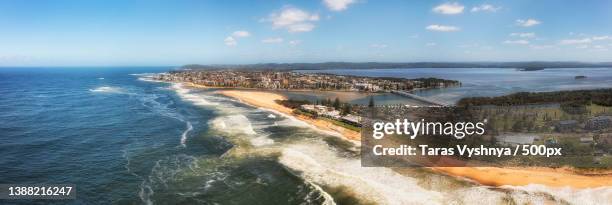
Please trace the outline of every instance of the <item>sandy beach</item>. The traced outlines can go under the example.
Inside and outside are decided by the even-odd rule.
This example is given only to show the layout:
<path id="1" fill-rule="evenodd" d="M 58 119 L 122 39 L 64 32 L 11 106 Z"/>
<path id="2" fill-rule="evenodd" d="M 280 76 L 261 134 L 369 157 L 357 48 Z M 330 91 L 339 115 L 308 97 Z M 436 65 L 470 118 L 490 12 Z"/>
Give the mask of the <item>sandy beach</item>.
<path id="1" fill-rule="evenodd" d="M 296 118 L 324 131 L 327 131 L 337 133 L 350 140 L 356 141 L 360 141 L 360 133 L 355 131 L 351 130 L 335 125 L 331 122 L 319 119 L 313 119 L 305 116 L 293 114 L 293 110 L 289 108 L 283 106 L 276 103 L 275 100 L 283 100 L 287 98 L 279 94 L 267 92 L 257 91 L 233 90 L 222 90 L 217 92 L 226 96 L 238 99 L 243 102 L 254 106 L 273 110 L 289 115 L 296 117 Z"/>
<path id="2" fill-rule="evenodd" d="M 596 175 L 582 175 L 574 173 L 573 171 L 561 168 L 556 169 L 552 168 L 514 168 L 482 167 L 436 167 L 431 169 L 450 175 L 462 177 L 470 179 L 484 185 L 495 186 L 497 187 L 506 185 L 517 186 L 523 186 L 531 184 L 539 184 L 554 187 L 564 187 L 568 186 L 574 188 L 591 188 L 612 186 L 612 174 L 609 173 Z"/>
<path id="3" fill-rule="evenodd" d="M 431 169 L 435 171 L 452 176 L 466 178 L 487 186 L 502 186 L 506 185 L 517 186 L 522 186 L 532 184 L 539 184 L 554 187 L 593 188 L 597 187 L 612 186 L 612 174 L 609 172 L 590 175 L 585 175 L 579 174 L 569 169 L 537 168 L 509 168 L 487 167 L 436 167 Z M 350 140 L 360 140 L 360 133 L 337 126 L 327 121 L 315 119 L 293 114 L 292 109 L 283 106 L 276 103 L 275 100 L 281 100 L 287 98 L 279 94 L 262 91 L 223 90 L 218 92 L 226 96 L 238 99 L 245 103 L 258 107 L 274 110 L 289 115 L 293 116 L 322 130 L 335 132 Z"/>

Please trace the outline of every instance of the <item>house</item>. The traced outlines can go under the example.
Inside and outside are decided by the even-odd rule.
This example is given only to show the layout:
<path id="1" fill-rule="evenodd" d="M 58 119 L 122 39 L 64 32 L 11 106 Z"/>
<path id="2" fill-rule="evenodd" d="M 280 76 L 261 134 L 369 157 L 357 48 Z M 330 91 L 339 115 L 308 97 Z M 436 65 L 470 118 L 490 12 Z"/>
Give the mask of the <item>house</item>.
<path id="1" fill-rule="evenodd" d="M 345 115 L 346 116 L 341 117 L 341 120 L 347 123 L 359 126 L 361 126 L 361 120 L 362 120 L 360 116 L 353 115 L 349 114 Z"/>
<path id="2" fill-rule="evenodd" d="M 341 117 L 340 112 L 340 111 L 333 109 L 333 108 L 321 105 L 317 105 L 305 104 L 300 106 L 300 107 L 302 110 L 318 114 L 319 115 L 331 118 L 338 119 Z"/>
<path id="3" fill-rule="evenodd" d="M 498 144 L 505 146 L 513 146 L 527 144 L 533 144 L 533 142 L 541 139 L 541 137 L 536 135 L 522 134 L 506 134 L 504 135 L 500 135 L 495 137 L 495 140 L 496 138 Z"/>
<path id="4" fill-rule="evenodd" d="M 315 109 L 314 105 L 306 104 L 304 104 L 300 106 L 301 109 L 307 111 L 313 111 L 314 113 Z"/>
<path id="5" fill-rule="evenodd" d="M 594 117 L 588 120 L 585 124 L 585 129 L 594 130 L 598 130 L 607 128 L 611 126 L 612 126 L 612 116 L 597 116 L 599 117 Z"/>
<path id="6" fill-rule="evenodd" d="M 334 110 L 322 110 L 324 111 L 320 111 L 319 114 L 323 116 L 332 118 L 337 119 L 338 119 L 342 116 L 340 116 L 340 111 Z"/>
<path id="7" fill-rule="evenodd" d="M 327 106 L 321 105 L 314 105 L 314 109 L 319 112 L 324 112 L 328 110 Z"/>

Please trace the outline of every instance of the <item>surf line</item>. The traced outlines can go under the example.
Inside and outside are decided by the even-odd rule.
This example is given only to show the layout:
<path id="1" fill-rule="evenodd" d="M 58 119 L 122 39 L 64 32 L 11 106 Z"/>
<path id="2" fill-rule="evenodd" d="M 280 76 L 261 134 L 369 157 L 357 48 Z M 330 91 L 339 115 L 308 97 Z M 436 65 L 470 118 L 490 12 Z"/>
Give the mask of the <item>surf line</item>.
<path id="1" fill-rule="evenodd" d="M 186 123 L 187 128 L 186 129 L 182 134 L 181 136 L 180 143 L 182 147 L 186 147 L 186 143 L 187 137 L 189 132 L 193 130 L 193 127 L 191 122 L 189 121 L 185 121 Z"/>

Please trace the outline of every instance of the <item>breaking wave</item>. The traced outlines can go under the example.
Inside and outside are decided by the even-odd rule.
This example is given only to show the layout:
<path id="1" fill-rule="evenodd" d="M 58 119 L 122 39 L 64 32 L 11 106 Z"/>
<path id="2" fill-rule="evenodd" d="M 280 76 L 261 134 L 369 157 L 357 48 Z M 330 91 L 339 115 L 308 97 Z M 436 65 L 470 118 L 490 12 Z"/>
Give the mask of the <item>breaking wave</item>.
<path id="1" fill-rule="evenodd" d="M 186 142 L 188 135 L 189 132 L 193 130 L 193 127 L 191 122 L 187 121 L 186 122 L 187 127 L 186 130 L 182 133 L 180 141 L 181 146 L 186 147 Z"/>
<path id="2" fill-rule="evenodd" d="M 202 95 L 193 94 L 190 89 L 186 88 L 180 83 L 176 83 L 171 86 L 171 88 L 175 90 L 178 95 L 184 100 L 191 102 L 195 105 L 201 106 L 205 106 L 218 105 L 218 103 L 215 103 L 207 101 Z"/>
<path id="3" fill-rule="evenodd" d="M 252 125 L 248 118 L 243 115 L 239 114 L 237 115 L 233 115 L 218 117 L 211 121 L 211 125 L 217 130 L 231 134 L 241 134 L 254 135 L 257 133 L 253 129 Z"/>
<path id="4" fill-rule="evenodd" d="M 90 92 L 103 93 L 109 93 L 120 94 L 124 94 L 126 93 L 125 90 L 119 87 L 107 86 L 101 86 L 93 89 L 89 89 Z"/>
<path id="5" fill-rule="evenodd" d="M 501 187 L 507 189 L 514 190 L 514 195 L 518 195 L 524 193 L 540 193 L 551 196 L 557 201 L 563 202 L 571 204 L 612 204 L 612 187 L 584 188 L 586 189 L 576 189 L 569 187 L 562 187 L 558 188 L 535 184 L 531 184 L 524 186 L 511 186 L 507 185 Z M 533 201 L 533 197 L 526 197 L 521 200 L 517 200 L 519 204 L 523 204 L 528 203 Z"/>
<path id="6" fill-rule="evenodd" d="M 420 187 L 415 179 L 403 176 L 388 168 L 368 167 L 361 167 L 360 159 L 342 158 L 337 156 L 337 154 L 324 144 L 320 143 L 306 143 L 290 145 L 283 149 L 280 159 L 280 163 L 292 170 L 298 171 L 299 175 L 308 181 L 328 187 L 341 187 L 349 189 L 353 194 L 363 200 L 376 202 L 383 204 L 441 204 L 443 197 L 439 192 L 430 191 Z"/>

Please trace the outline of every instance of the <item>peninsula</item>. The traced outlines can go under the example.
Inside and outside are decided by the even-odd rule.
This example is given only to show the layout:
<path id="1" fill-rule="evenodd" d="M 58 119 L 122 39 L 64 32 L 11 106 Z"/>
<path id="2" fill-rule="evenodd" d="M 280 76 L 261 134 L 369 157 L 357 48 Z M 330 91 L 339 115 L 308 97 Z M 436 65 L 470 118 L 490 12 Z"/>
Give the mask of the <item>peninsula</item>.
<path id="1" fill-rule="evenodd" d="M 462 85 L 459 81 L 434 78 L 421 78 L 413 79 L 382 77 L 368 77 L 344 75 L 338 75 L 318 73 L 313 74 L 288 71 L 262 71 L 258 70 L 254 71 L 218 70 L 181 70 L 158 75 L 155 80 L 174 82 L 190 83 L 201 86 L 211 87 L 234 88 L 278 89 L 289 90 L 309 90 L 334 91 L 386 92 L 397 91 L 410 91 L 415 89 L 438 88 L 457 86 Z"/>

